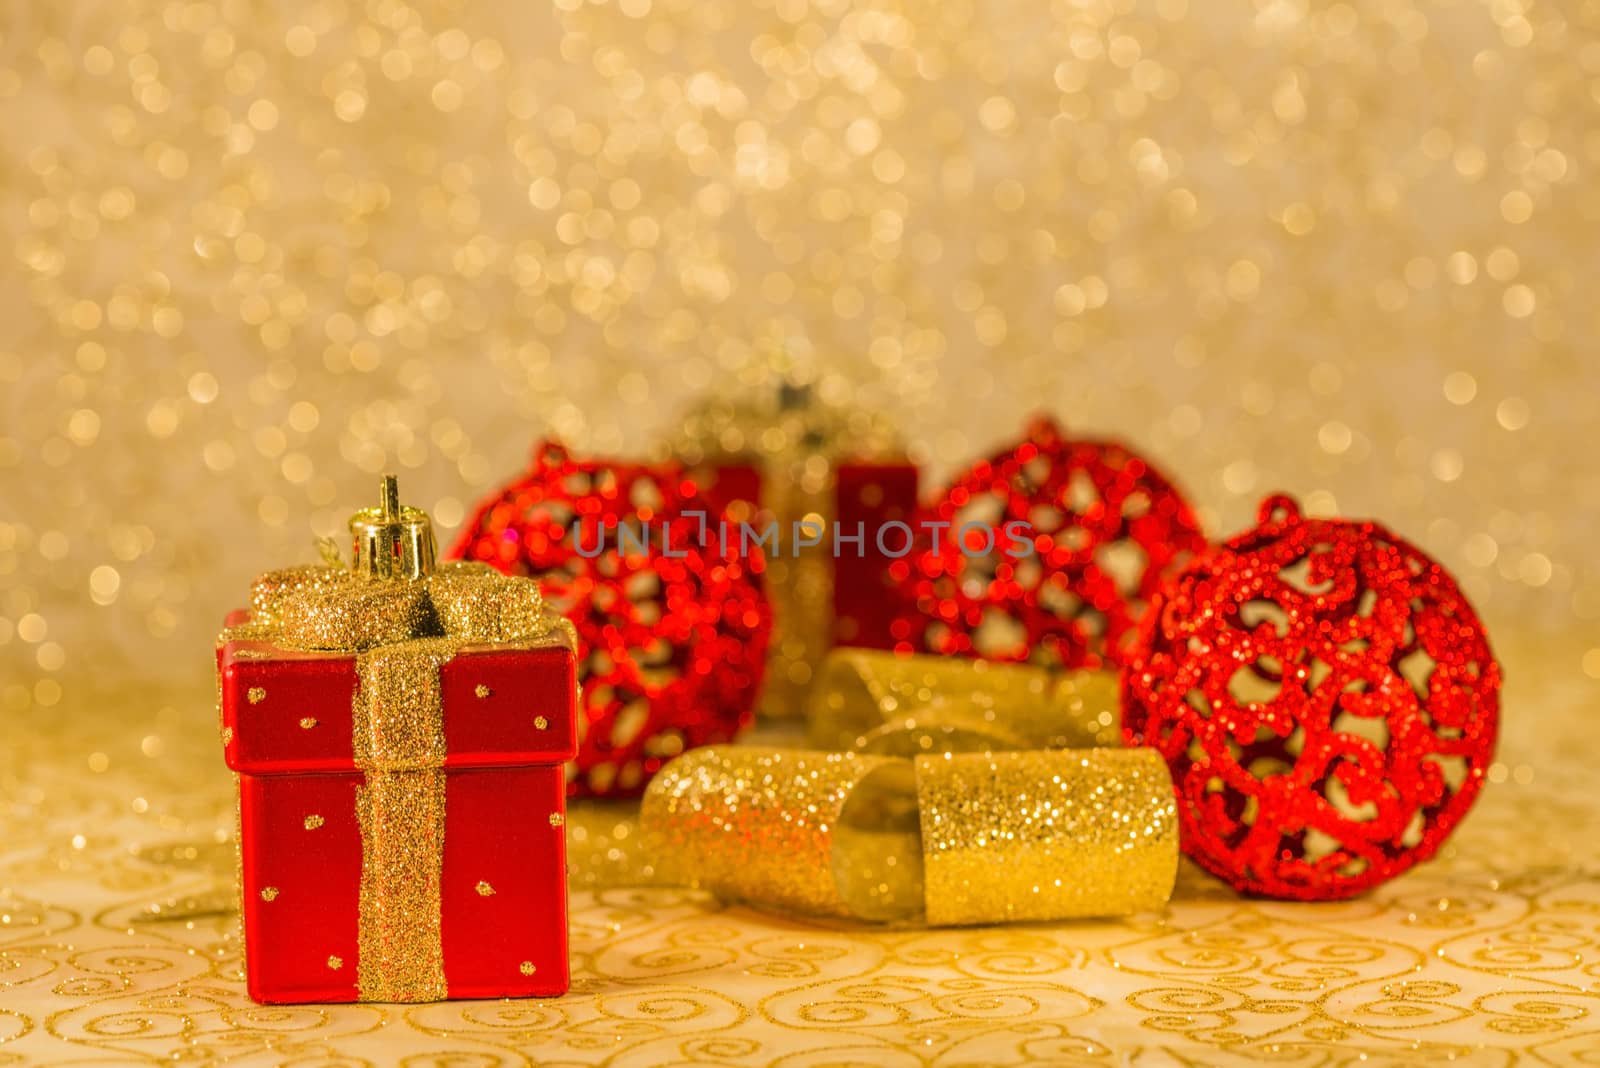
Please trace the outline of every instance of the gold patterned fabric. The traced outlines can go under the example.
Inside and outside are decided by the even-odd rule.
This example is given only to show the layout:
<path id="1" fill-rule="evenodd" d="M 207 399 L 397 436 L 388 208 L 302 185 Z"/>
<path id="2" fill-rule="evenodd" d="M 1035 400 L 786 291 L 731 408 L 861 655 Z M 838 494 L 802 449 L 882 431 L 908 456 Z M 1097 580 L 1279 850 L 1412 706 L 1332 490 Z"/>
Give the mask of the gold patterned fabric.
<path id="1" fill-rule="evenodd" d="M 121 745 L 95 722 L 13 731 L 5 779 L 0 888 L 0 1063 L 159 1064 L 181 1057 L 309 1064 L 652 1064 L 675 1060 L 745 1065 L 840 1064 L 1284 1064 L 1302 1068 L 1446 1065 L 1581 1068 L 1600 1045 L 1599 939 L 1592 919 L 1600 902 L 1600 859 L 1586 830 L 1600 822 L 1586 751 L 1593 722 L 1594 686 L 1573 672 L 1574 650 L 1502 643 L 1510 706 L 1539 712 L 1513 719 L 1480 804 L 1437 860 L 1356 901 L 1311 905 L 1243 899 L 1185 863 L 1168 907 L 1123 919 L 930 929 L 791 919 L 720 903 L 703 892 L 660 886 L 637 848 L 637 822 L 624 806 L 575 807 L 567 824 L 572 857 L 573 992 L 555 1001 L 280 1007 L 254 1007 L 243 994 L 232 904 L 232 789 L 207 731 L 173 733 L 146 747 Z M 121 707 L 153 710 L 207 700 L 203 691 L 124 692 Z"/>

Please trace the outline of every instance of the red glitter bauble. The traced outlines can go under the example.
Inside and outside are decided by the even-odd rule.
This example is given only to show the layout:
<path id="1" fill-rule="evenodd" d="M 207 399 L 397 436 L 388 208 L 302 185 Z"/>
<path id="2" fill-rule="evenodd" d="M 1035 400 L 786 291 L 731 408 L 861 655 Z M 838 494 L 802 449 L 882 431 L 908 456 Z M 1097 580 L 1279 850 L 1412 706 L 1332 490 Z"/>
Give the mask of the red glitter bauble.
<path id="1" fill-rule="evenodd" d="M 1118 441 L 1071 440 L 1048 418 L 1030 424 L 1025 440 L 966 470 L 918 519 L 919 551 L 893 567 L 890 573 L 913 606 L 895 626 L 905 648 L 1002 660 L 1025 660 L 1071 668 L 1120 664 L 1148 601 L 1164 575 L 1207 544 L 1192 510 L 1171 481 Z M 940 523 L 938 545 L 927 533 Z M 1033 554 L 1021 555 L 1031 539 Z"/>
<path id="2" fill-rule="evenodd" d="M 763 586 L 764 561 L 757 550 L 740 556 L 738 538 L 718 538 L 718 515 L 676 465 L 573 459 L 563 447 L 548 441 L 536 447 L 530 470 L 480 504 L 449 554 L 538 579 L 548 601 L 575 623 L 580 639 L 579 749 L 569 773 L 569 794 L 576 796 L 636 796 L 665 761 L 685 749 L 730 740 L 752 717 L 771 625 L 771 611 Z"/>
<path id="3" fill-rule="evenodd" d="M 1196 862 L 1243 892 L 1303 900 L 1337 900 L 1374 887 L 1433 855 L 1470 806 L 1493 759 L 1501 673 L 1476 614 L 1448 572 L 1425 554 L 1375 523 L 1301 517 L 1293 500 L 1278 496 L 1263 501 L 1258 526 L 1196 557 L 1156 598 L 1122 678 L 1124 735 L 1129 744 L 1154 746 L 1167 758 L 1177 789 L 1182 847 Z"/>

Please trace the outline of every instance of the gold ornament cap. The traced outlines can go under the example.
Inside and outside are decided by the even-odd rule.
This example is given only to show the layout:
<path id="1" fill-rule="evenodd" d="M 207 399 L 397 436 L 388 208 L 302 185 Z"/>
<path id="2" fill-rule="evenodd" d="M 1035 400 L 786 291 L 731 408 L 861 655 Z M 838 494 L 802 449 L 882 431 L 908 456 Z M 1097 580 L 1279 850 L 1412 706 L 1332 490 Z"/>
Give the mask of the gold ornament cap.
<path id="1" fill-rule="evenodd" d="M 435 568 L 436 544 L 429 515 L 422 509 L 400 505 L 396 475 L 385 474 L 380 485 L 380 506 L 357 511 L 348 522 L 353 541 L 352 572 L 360 577 L 375 579 L 419 579 L 431 574 Z"/>

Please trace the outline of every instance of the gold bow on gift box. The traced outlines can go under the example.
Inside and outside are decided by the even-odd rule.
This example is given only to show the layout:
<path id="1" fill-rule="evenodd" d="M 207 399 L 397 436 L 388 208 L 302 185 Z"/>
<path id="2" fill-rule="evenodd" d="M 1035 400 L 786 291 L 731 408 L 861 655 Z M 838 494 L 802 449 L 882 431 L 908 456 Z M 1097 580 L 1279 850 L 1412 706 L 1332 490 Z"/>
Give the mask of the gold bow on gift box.
<path id="1" fill-rule="evenodd" d="M 1154 750 L 1104 747 L 1116 738 L 1115 677 L 1104 673 L 1051 674 L 1031 667 L 851 650 L 831 655 L 810 708 L 812 741 L 834 751 L 720 747 L 690 752 L 667 765 L 650 784 L 640 816 L 645 847 L 661 880 L 705 887 L 721 897 L 794 912 L 872 921 L 952 925 L 1117 915 L 1159 907 L 1171 896 L 1178 856 L 1174 794 L 1168 768 Z"/>

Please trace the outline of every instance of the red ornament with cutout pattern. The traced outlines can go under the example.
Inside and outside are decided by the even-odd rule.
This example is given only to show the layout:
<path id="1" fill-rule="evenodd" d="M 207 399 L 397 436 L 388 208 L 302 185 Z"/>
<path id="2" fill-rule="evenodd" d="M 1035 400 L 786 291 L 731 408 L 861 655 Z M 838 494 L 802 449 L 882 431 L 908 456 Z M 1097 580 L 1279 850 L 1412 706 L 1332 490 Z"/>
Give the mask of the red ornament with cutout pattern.
<path id="1" fill-rule="evenodd" d="M 1122 662 L 1147 603 L 1163 577 L 1207 544 L 1193 511 L 1172 481 L 1119 441 L 1071 439 L 1048 417 L 1031 422 L 1024 440 L 969 468 L 918 516 L 919 551 L 895 564 L 890 573 L 914 608 L 903 613 L 894 630 L 902 646 L 928 652 L 1034 662 L 1064 668 L 1115 668 Z"/>
<path id="2" fill-rule="evenodd" d="M 1337 900 L 1371 889 L 1433 855 L 1472 805 L 1494 755 L 1501 674 L 1481 622 L 1450 574 L 1436 561 L 1376 523 L 1302 517 L 1293 499 L 1275 495 L 1262 503 L 1258 526 L 1201 554 L 1167 584 L 1156 598 L 1122 678 L 1125 741 L 1160 749 L 1171 767 L 1178 798 L 1182 845 L 1191 858 L 1242 892 L 1300 900 Z"/>
<path id="3" fill-rule="evenodd" d="M 562 445 L 546 441 L 535 448 L 533 464 L 521 477 L 481 503 L 449 552 L 454 557 L 488 563 L 503 571 L 537 578 L 548 602 L 574 622 L 580 638 L 579 752 L 568 770 L 570 796 L 635 797 L 664 762 L 685 749 L 731 740 L 752 718 L 771 626 L 771 610 L 763 585 L 764 562 L 758 550 L 742 553 L 736 537 L 723 542 L 717 533 L 720 516 L 678 465 L 573 458 Z"/>

